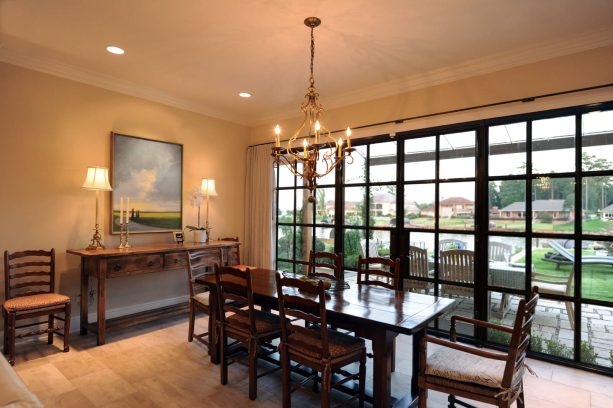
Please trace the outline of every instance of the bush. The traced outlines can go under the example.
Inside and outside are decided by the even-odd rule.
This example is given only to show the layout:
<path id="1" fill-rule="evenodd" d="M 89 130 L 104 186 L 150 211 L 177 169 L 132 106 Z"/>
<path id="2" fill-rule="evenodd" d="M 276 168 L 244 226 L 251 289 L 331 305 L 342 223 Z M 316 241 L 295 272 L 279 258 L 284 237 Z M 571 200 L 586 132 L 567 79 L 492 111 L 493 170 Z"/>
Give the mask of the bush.
<path id="1" fill-rule="evenodd" d="M 546 340 L 547 348 L 548 350 L 548 354 L 564 358 L 571 359 L 573 358 L 573 350 L 569 347 L 565 345 L 554 339 L 550 340 Z"/>
<path id="2" fill-rule="evenodd" d="M 321 252 L 326 250 L 326 246 L 324 242 L 320 239 L 316 238 L 315 241 L 315 247 L 314 251 L 317 252 Z"/>
<path id="3" fill-rule="evenodd" d="M 592 364 L 596 364 L 596 359 L 599 355 L 594 351 L 594 347 L 590 345 L 587 341 L 582 341 L 581 343 L 580 356 L 581 361 L 587 363 Z"/>
<path id="4" fill-rule="evenodd" d="M 487 337 L 489 341 L 496 343 L 505 345 L 509 345 L 512 335 L 509 333 L 494 329 L 487 329 Z M 502 322 L 499 320 L 493 320 L 492 323 L 500 325 Z"/>
<path id="5" fill-rule="evenodd" d="M 344 262 L 345 266 L 352 267 L 356 267 L 358 258 L 361 252 L 360 242 L 361 238 L 360 232 L 357 230 L 345 230 L 345 252 L 344 254 L 345 258 Z"/>
<path id="6" fill-rule="evenodd" d="M 540 352 L 540 353 L 544 352 L 543 342 L 543 338 L 538 335 L 536 335 L 531 337 L 530 345 L 530 349 L 535 352 Z"/>
<path id="7" fill-rule="evenodd" d="M 551 214 L 544 213 L 539 216 L 539 220 L 543 223 L 549 224 L 553 223 L 553 216 L 549 215 Z"/>

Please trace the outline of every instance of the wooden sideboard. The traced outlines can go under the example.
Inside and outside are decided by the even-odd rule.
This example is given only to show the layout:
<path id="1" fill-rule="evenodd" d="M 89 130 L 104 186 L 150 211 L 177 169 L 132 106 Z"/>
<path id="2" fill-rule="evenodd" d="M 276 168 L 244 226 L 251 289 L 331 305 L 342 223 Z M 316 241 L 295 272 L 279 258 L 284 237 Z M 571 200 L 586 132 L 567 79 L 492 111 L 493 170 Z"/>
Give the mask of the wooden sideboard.
<path id="1" fill-rule="evenodd" d="M 187 268 L 187 252 L 195 250 L 204 250 L 210 253 L 211 257 L 218 259 L 219 265 L 234 265 L 239 263 L 238 254 L 239 241 L 212 241 L 206 244 L 189 243 L 179 244 L 154 244 L 143 246 L 137 246 L 126 249 L 107 249 L 99 250 L 69 249 L 67 253 L 79 256 L 81 260 L 80 334 L 85 335 L 88 331 L 88 294 L 90 277 L 97 278 L 97 323 L 91 327 L 97 332 L 97 345 L 104 345 L 107 326 L 106 313 L 106 279 Z M 136 316 L 122 317 L 118 325 L 125 326 L 135 323 L 151 320 Z M 187 290 L 187 273 L 185 278 Z"/>

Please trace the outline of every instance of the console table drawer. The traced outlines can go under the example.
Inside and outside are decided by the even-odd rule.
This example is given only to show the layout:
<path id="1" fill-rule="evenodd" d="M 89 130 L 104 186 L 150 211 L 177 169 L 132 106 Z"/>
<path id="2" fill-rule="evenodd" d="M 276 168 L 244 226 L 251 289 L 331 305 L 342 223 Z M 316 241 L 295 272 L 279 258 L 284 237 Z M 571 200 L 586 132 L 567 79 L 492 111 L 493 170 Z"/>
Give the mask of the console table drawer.
<path id="1" fill-rule="evenodd" d="M 107 262 L 107 278 L 128 275 L 132 275 L 142 273 L 154 272 L 163 268 L 163 258 L 161 254 L 154 254 L 152 255 L 146 255 L 130 256 L 114 258 L 109 258 Z"/>
<path id="2" fill-rule="evenodd" d="M 164 254 L 164 267 L 168 269 L 179 269 L 187 267 L 187 256 L 185 252 L 181 252 L 179 253 L 172 253 Z"/>

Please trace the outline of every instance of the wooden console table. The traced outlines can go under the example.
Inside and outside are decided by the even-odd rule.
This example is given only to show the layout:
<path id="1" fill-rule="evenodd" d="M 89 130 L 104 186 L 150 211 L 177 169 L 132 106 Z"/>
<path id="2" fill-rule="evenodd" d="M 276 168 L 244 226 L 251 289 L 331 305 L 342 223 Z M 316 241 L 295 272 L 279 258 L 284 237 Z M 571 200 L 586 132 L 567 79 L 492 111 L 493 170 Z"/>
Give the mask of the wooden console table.
<path id="1" fill-rule="evenodd" d="M 156 244 L 132 247 L 128 249 L 112 249 L 96 250 L 74 249 L 67 250 L 67 253 L 79 256 L 81 260 L 81 290 L 80 313 L 80 334 L 85 335 L 88 331 L 88 301 L 89 277 L 97 278 L 97 323 L 92 327 L 97 333 L 97 345 L 105 344 L 105 338 L 107 325 L 106 314 L 106 279 L 187 268 L 187 252 L 194 250 L 205 250 L 211 253 L 211 257 L 218 260 L 219 265 L 232 265 L 238 263 L 238 250 L 239 242 L 231 241 L 213 241 L 206 244 L 187 243 L 181 244 Z M 117 318 L 122 319 L 121 326 L 130 326 L 129 319 L 136 323 L 145 321 L 141 319 L 130 318 L 135 316 Z"/>

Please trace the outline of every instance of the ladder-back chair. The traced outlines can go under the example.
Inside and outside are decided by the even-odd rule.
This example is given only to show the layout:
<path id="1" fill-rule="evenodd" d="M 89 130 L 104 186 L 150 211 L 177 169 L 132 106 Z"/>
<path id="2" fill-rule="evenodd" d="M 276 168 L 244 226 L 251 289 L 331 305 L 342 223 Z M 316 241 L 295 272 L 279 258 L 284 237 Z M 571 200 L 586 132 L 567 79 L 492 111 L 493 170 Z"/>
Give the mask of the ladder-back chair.
<path id="1" fill-rule="evenodd" d="M 342 281 L 344 279 L 343 268 L 343 258 L 342 253 L 337 254 L 326 252 L 316 252 L 310 251 L 309 260 L 308 277 L 321 277 L 338 281 Z"/>
<path id="2" fill-rule="evenodd" d="M 394 260 L 389 258 L 373 257 L 364 258 L 360 255 L 358 258 L 358 274 L 357 283 L 362 284 L 385 287 L 386 288 L 396 290 L 400 290 L 400 261 L 398 258 Z"/>
<path id="3" fill-rule="evenodd" d="M 71 307 L 70 297 L 55 293 L 55 249 L 49 251 L 41 250 L 28 250 L 20 252 L 4 252 L 5 292 L 5 299 L 2 309 L 4 321 L 4 337 L 3 352 L 8 355 L 10 365 L 15 365 L 15 339 L 30 336 L 37 336 L 43 334 L 48 334 L 48 344 L 52 344 L 54 333 L 62 335 L 64 339 L 63 352 L 69 352 L 69 338 Z M 46 324 L 38 321 L 17 326 L 17 321 L 35 318 L 48 315 L 45 329 L 21 333 L 17 333 L 18 329 L 42 325 Z M 63 326 L 56 326 L 56 320 L 63 321 Z M 63 317 L 56 315 L 63 313 Z"/>
<path id="4" fill-rule="evenodd" d="M 189 318 L 188 341 L 191 342 L 195 339 L 208 347 L 208 336 L 211 328 L 210 309 L 210 293 L 207 287 L 196 282 L 196 278 L 208 274 L 214 274 L 214 266 L 218 263 L 221 258 L 221 250 L 212 251 L 208 250 L 201 250 L 189 251 L 187 255 L 188 259 L 188 266 L 187 270 L 188 274 L 189 292 L 190 296 L 189 301 Z M 194 334 L 195 320 L 197 309 L 208 315 L 207 332 L 198 334 Z"/>
<path id="5" fill-rule="evenodd" d="M 225 385 L 228 381 L 228 367 L 230 363 L 245 360 L 229 355 L 239 347 L 247 350 L 247 355 L 249 371 L 249 398 L 254 401 L 257 396 L 257 379 L 279 369 L 275 368 L 258 374 L 257 367 L 258 356 L 269 355 L 276 352 L 276 348 L 269 343 L 273 340 L 280 337 L 281 330 L 279 316 L 255 309 L 254 305 L 251 272 L 249 268 L 242 270 L 231 267 L 215 267 L 217 300 L 219 307 L 218 320 L 220 348 L 220 374 L 221 384 Z M 238 342 L 228 346 L 228 336 Z"/>
<path id="6" fill-rule="evenodd" d="M 524 408 L 523 375 L 526 368 L 525 361 L 531 335 L 531 328 L 539 298 L 538 288 L 534 287 L 528 301 L 520 299 L 513 328 L 461 316 L 452 316 L 451 320 L 450 341 L 425 335 L 420 344 L 420 355 L 418 380 L 419 390 L 419 408 L 426 408 L 429 389 L 449 394 L 449 407 L 454 408 L 456 403 L 466 407 L 470 406 L 455 397 L 463 397 L 494 405 L 501 408 L 508 408 L 516 401 L 519 408 Z M 509 349 L 506 353 L 483 350 L 456 343 L 456 321 L 460 321 L 489 329 L 502 331 L 511 335 Z M 431 355 L 427 356 L 427 342 L 444 346 Z"/>
<path id="7" fill-rule="evenodd" d="M 323 282 L 319 281 L 317 285 L 299 279 L 283 277 L 276 273 L 276 282 L 281 322 L 281 342 L 279 347 L 283 372 L 283 408 L 291 407 L 291 387 L 290 380 L 291 360 L 315 370 L 313 387 L 317 389 L 318 376 L 317 372 L 321 372 L 321 408 L 330 407 L 330 390 L 350 380 L 359 379 L 359 406 L 363 408 L 366 376 L 366 350 L 364 340 L 357 337 L 328 328 L 325 294 Z M 359 372 L 354 374 L 344 371 L 342 367 L 359 361 Z M 292 323 L 292 319 L 303 320 L 308 324 L 308 328 Z M 332 384 L 332 376 L 335 372 L 345 377 Z"/>

